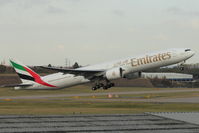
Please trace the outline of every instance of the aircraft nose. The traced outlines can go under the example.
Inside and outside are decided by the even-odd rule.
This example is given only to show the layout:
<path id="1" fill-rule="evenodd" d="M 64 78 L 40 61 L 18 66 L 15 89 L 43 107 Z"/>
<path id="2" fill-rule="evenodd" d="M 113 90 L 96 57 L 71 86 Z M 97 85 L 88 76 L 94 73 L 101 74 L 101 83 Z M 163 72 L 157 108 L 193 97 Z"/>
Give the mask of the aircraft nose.
<path id="1" fill-rule="evenodd" d="M 185 49 L 185 54 L 186 52 L 188 57 L 191 57 L 196 53 L 190 49 Z"/>

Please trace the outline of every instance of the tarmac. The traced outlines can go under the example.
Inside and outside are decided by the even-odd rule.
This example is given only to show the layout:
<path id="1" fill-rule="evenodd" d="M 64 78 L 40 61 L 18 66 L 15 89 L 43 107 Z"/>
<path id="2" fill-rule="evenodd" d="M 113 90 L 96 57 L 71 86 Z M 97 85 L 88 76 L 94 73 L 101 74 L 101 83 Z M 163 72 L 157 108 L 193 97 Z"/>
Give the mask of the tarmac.
<path id="1" fill-rule="evenodd" d="M 112 115 L 114 114 L 100 115 L 74 115 L 44 115 L 40 116 L 28 115 L 0 115 L 0 133 L 25 133 L 29 132 L 34 133 L 56 133 L 54 132 L 63 133 L 119 133 L 175 133 L 199 133 L 199 112 L 189 112 L 181 113 L 177 112 L 171 113 L 159 112 L 161 113 L 152 113 L 130 114 L 120 114 Z M 107 98 L 103 99 L 95 99 L 95 101 L 104 101 L 108 102 L 119 101 L 147 102 L 161 102 L 192 103 L 199 103 L 199 96 L 194 97 L 162 98 L 152 98 L 148 99 L 132 98 L 121 98 L 111 99 Z M 104 92 L 102 93 L 92 93 L 70 94 L 41 95 L 31 96 L 9 96 L 1 97 L 0 99 L 53 99 L 60 98 L 69 99 L 76 96 L 97 96 L 108 95 L 110 93 Z M 155 94 L 160 93 L 191 92 L 199 92 L 199 89 L 187 89 L 183 90 L 164 90 L 148 91 L 126 92 L 113 92 L 112 95 L 133 94 L 148 94 L 152 93 Z M 87 100 L 88 102 L 89 98 L 84 98 L 80 100 Z"/>
<path id="2" fill-rule="evenodd" d="M 34 116 L 24 115 L 20 116 L 14 115 L 8 115 L 0 116 L 0 133 L 25 133 L 30 132 L 35 133 L 40 132 L 44 133 L 46 132 L 73 133 L 111 133 L 150 133 L 148 132 L 155 133 L 199 133 L 199 125 L 180 120 L 177 120 L 161 116 L 157 114 L 144 113 L 142 114 L 129 114 L 123 115 L 125 114 L 111 115 L 68 115 Z"/>

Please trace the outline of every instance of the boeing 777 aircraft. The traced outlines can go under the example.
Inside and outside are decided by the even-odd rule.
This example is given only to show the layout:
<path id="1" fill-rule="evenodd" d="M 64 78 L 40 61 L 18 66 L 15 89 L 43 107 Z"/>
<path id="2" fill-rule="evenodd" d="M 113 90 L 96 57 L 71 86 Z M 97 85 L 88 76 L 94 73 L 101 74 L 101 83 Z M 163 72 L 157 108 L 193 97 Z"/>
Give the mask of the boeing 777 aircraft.
<path id="1" fill-rule="evenodd" d="M 44 68 L 53 70 L 59 73 L 52 74 L 45 76 L 41 76 L 26 66 L 14 60 L 10 60 L 11 64 L 21 79 L 22 83 L 17 85 L 11 85 L 17 89 L 60 89 L 73 86 L 90 82 L 94 82 L 96 84 L 92 88 L 92 90 L 96 90 L 100 88 L 107 89 L 113 87 L 115 83 L 111 83 L 111 81 L 116 79 L 129 77 L 127 75 L 134 75 L 134 77 L 138 77 L 142 74 L 140 72 L 148 69 L 166 66 L 179 63 L 183 64 L 187 59 L 191 58 L 195 53 L 188 48 L 182 49 L 172 49 L 158 52 L 154 53 L 131 57 L 105 63 L 94 65 L 83 67 L 76 69 L 66 69 L 51 67 L 42 67 Z"/>

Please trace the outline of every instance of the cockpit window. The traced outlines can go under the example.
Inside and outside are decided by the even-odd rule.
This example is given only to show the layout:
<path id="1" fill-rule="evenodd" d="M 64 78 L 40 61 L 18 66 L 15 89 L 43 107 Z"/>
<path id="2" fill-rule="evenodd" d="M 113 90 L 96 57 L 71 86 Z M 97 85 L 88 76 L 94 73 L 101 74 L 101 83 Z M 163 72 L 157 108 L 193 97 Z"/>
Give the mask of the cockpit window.
<path id="1" fill-rule="evenodd" d="M 192 50 L 190 49 L 186 49 L 185 52 L 190 51 Z"/>

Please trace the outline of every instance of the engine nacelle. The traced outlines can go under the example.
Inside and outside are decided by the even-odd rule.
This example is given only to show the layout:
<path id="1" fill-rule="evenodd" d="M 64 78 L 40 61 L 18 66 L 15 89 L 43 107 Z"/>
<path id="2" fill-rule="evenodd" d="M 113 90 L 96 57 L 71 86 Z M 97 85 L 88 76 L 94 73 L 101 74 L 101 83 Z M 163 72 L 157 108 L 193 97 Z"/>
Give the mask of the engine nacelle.
<path id="1" fill-rule="evenodd" d="M 134 79 L 138 78 L 143 77 L 142 72 L 136 72 L 134 73 L 129 73 L 124 75 L 124 78 L 130 79 Z"/>
<path id="2" fill-rule="evenodd" d="M 114 68 L 105 72 L 107 73 L 105 75 L 108 80 L 112 80 L 120 78 L 124 77 L 123 76 L 123 69 L 121 68 Z"/>

